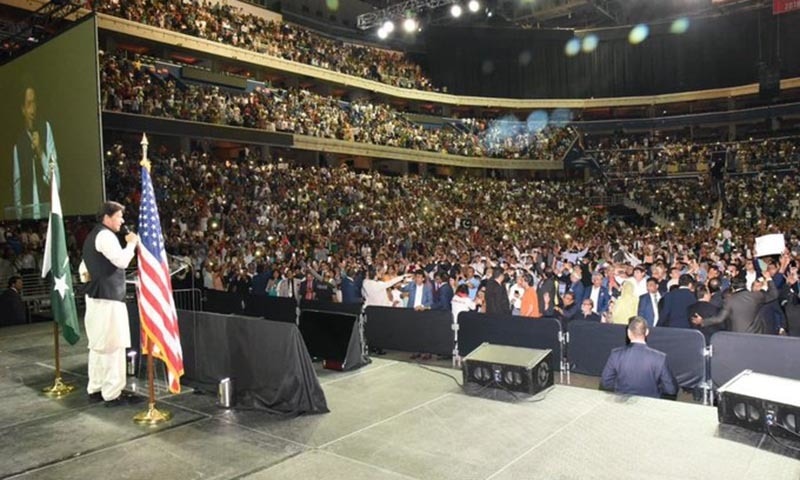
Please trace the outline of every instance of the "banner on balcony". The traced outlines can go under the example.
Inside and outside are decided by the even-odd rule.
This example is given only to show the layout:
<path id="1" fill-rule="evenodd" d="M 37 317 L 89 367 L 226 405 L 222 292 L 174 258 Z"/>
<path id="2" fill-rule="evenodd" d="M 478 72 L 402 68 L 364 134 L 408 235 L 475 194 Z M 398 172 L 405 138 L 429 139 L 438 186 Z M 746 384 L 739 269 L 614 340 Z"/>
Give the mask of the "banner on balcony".
<path id="1" fill-rule="evenodd" d="M 773 0 L 773 14 L 775 15 L 787 13 L 793 11 L 800 10 L 800 0 Z"/>

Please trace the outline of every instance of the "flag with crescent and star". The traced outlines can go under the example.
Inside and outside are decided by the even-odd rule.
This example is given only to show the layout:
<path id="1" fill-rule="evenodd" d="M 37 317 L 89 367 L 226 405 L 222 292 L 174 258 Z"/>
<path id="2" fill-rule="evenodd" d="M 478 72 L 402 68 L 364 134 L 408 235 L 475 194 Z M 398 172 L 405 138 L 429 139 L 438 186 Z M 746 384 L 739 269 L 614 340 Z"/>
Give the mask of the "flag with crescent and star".
<path id="1" fill-rule="evenodd" d="M 55 321 L 58 322 L 64 338 L 67 342 L 73 345 L 80 339 L 80 330 L 76 308 L 71 271 L 67 251 L 63 218 L 58 190 L 57 182 L 51 180 L 51 208 L 45 246 L 42 269 L 42 278 L 46 277 L 48 273 L 52 271 L 53 283 L 51 294 L 51 307 Z"/>

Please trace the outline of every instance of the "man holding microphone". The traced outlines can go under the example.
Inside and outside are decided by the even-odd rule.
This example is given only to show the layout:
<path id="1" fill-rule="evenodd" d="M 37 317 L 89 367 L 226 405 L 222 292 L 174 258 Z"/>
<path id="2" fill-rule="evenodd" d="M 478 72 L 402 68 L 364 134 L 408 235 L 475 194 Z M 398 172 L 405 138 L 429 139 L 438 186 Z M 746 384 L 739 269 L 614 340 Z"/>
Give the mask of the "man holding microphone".
<path id="1" fill-rule="evenodd" d="M 86 290 L 86 309 L 85 322 L 89 351 L 87 392 L 91 401 L 104 400 L 107 407 L 137 403 L 142 400 L 132 394 L 122 392 L 126 384 L 126 363 L 125 352 L 131 343 L 127 309 L 125 303 L 125 271 L 134 256 L 139 239 L 135 233 L 125 234 L 126 247 L 122 248 L 116 234 L 120 232 L 124 223 L 124 206 L 116 202 L 104 202 L 97 215 L 98 223 L 86 238 L 83 248 L 83 260 L 80 267 L 81 280 L 88 283 Z"/>

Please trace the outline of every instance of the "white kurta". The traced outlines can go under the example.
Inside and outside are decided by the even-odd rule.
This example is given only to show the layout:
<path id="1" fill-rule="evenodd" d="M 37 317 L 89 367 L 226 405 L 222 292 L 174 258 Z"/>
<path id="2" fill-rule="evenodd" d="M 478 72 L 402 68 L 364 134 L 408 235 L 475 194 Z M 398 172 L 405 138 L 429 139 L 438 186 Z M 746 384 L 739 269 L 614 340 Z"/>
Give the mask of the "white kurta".
<path id="1" fill-rule="evenodd" d="M 107 352 L 117 349 L 130 348 L 131 342 L 126 303 L 104 299 L 94 299 L 86 296 L 86 307 L 85 324 L 88 341 L 88 348 L 102 352 Z"/>
<path id="2" fill-rule="evenodd" d="M 89 352 L 89 381 L 87 387 L 87 393 L 101 392 L 104 400 L 112 400 L 120 396 L 126 382 L 125 349 L 131 346 L 127 308 L 124 302 L 106 299 L 94 299 L 87 295 L 85 321 Z M 110 230 L 102 230 L 95 238 L 95 248 L 118 268 L 125 269 L 131 261 L 135 252 L 135 244 L 128 244 L 124 249 L 120 247 L 116 237 Z M 79 270 L 82 278 L 86 278 L 87 268 L 82 262 Z"/>

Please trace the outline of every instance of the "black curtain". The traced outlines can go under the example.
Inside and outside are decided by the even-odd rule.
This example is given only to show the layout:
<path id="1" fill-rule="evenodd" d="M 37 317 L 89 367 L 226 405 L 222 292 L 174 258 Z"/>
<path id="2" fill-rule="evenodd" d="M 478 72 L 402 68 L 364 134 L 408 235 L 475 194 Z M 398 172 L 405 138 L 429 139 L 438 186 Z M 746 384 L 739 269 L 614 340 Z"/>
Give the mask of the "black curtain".
<path id="1" fill-rule="evenodd" d="M 446 85 L 452 94 L 523 98 L 578 98 L 646 95 L 734 86 L 758 82 L 759 62 L 780 63 L 782 77 L 800 76 L 800 14 L 773 16 L 768 9 L 719 17 L 693 20 L 685 34 L 670 34 L 669 24 L 651 25 L 649 37 L 639 45 L 631 45 L 628 40 L 629 27 L 598 31 L 599 43 L 595 52 L 566 56 L 565 45 L 575 34 L 566 30 L 530 30 L 495 28 L 438 27 L 427 29 L 426 38 L 428 53 L 424 61 L 428 72 L 437 85 Z"/>

